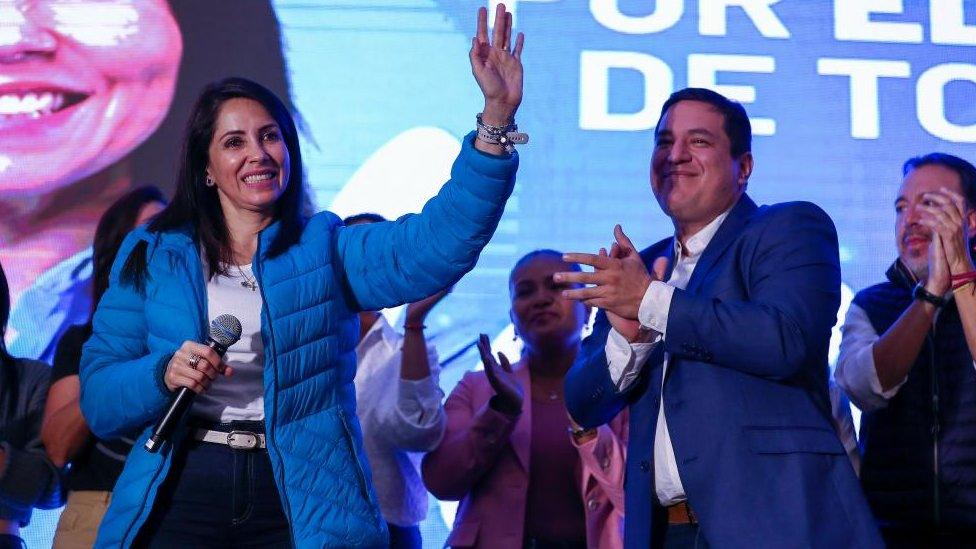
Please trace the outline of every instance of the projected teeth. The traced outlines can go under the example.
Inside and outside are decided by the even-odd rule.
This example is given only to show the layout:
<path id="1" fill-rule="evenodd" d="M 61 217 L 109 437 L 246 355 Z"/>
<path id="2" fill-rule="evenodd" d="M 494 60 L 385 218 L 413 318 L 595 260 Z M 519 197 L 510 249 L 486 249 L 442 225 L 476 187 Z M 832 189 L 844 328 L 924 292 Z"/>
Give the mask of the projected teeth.
<path id="1" fill-rule="evenodd" d="M 45 92 L 37 93 L 31 92 L 29 93 L 7 93 L 0 96 L 0 115 L 11 116 L 29 116 L 35 118 L 55 112 L 64 105 L 65 97 L 63 93 Z"/>
<path id="2" fill-rule="evenodd" d="M 276 175 L 273 173 L 267 173 L 263 174 L 251 175 L 244 178 L 245 182 L 250 184 L 253 183 L 257 183 L 271 179 Z"/>

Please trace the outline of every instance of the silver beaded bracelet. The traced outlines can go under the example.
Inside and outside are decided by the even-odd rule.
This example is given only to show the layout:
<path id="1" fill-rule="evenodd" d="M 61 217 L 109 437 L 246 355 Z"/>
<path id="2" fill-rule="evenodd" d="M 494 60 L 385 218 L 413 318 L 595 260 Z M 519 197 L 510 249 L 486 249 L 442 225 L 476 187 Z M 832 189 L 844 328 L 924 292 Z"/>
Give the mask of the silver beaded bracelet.
<path id="1" fill-rule="evenodd" d="M 528 134 L 519 132 L 517 126 L 513 121 L 506 126 L 496 126 L 485 123 L 482 118 L 482 114 L 480 112 L 476 117 L 478 138 L 487 143 L 500 145 L 509 153 L 514 153 L 516 144 L 524 144 L 528 142 L 529 138 Z"/>

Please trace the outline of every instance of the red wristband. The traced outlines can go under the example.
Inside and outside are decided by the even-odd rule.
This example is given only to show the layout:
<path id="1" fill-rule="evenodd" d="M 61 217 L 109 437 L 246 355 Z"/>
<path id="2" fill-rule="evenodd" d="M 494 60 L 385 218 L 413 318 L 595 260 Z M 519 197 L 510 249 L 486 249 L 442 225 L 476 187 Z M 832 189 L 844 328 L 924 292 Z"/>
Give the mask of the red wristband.
<path id="1" fill-rule="evenodd" d="M 950 279 L 952 284 L 952 289 L 955 290 L 960 288 L 972 282 L 976 281 L 976 271 L 970 271 L 970 272 L 958 274 L 959 275 L 951 275 Z"/>
<path id="2" fill-rule="evenodd" d="M 963 273 L 956 275 L 951 275 L 950 278 L 952 282 L 969 281 L 976 281 L 976 271 L 971 271 L 969 272 Z"/>

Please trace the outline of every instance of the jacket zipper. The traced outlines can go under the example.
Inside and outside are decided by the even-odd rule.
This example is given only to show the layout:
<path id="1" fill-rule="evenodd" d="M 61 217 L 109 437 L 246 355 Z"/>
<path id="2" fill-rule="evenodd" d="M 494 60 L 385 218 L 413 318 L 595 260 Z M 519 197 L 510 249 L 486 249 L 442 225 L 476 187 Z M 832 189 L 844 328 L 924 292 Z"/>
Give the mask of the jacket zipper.
<path id="1" fill-rule="evenodd" d="M 277 356 L 272 319 L 269 309 L 262 279 L 261 250 L 261 235 L 259 235 L 256 251 L 252 263 L 254 275 L 258 285 L 258 289 L 262 299 L 262 310 L 268 320 L 268 331 L 270 341 L 264 341 L 266 358 L 265 367 L 267 367 L 269 362 L 273 364 L 272 371 L 274 385 L 271 422 L 266 413 L 267 437 L 267 446 L 269 450 L 269 456 L 272 448 L 278 465 L 278 479 L 279 489 L 292 540 L 292 546 L 297 546 L 297 544 L 285 480 L 285 469 L 281 453 L 276 442 L 276 426 L 278 391 L 278 375 L 277 362 L 273 357 Z M 268 348 L 271 352 L 270 358 L 267 352 Z"/>
<path id="2" fill-rule="evenodd" d="M 168 475 L 174 449 L 171 447 L 169 457 L 162 460 L 154 473 L 150 482 L 150 487 L 144 496 L 139 512 L 126 529 L 122 537 L 127 546 L 133 544 L 138 534 L 148 518 L 148 514 L 140 521 L 142 514 L 146 512 L 146 505 L 150 504 L 149 513 L 155 501 L 155 496 Z M 207 323 L 207 316 L 208 300 L 205 283 L 202 279 L 203 275 L 203 268 L 198 251 L 194 245 L 194 253 L 189 254 L 190 258 L 187 263 L 191 266 L 189 274 L 193 281 L 195 300 L 198 306 L 197 329 L 197 341 L 203 341 L 209 335 L 206 329 Z M 150 501 L 149 494 L 154 483 L 156 492 Z M 160 476 L 165 468 L 166 473 L 160 481 Z M 147 259 L 147 267 L 151 258 L 151 254 Z M 157 238 L 156 246 L 158 249 L 159 243 Z M 154 249 L 154 253 L 159 250 Z"/>

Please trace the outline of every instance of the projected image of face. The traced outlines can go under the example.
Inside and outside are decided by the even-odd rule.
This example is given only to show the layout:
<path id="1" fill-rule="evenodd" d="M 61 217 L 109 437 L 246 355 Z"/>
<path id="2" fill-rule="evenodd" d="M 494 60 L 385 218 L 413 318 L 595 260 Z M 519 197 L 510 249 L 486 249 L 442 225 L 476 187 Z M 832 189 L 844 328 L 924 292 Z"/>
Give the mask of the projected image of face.
<path id="1" fill-rule="evenodd" d="M 111 165 L 144 141 L 160 124 L 172 100 L 182 49 L 181 35 L 167 3 L 162 0 L 28 0 L 0 3 L 0 190 L 8 196 L 39 194 L 61 188 Z"/>
<path id="2" fill-rule="evenodd" d="M 932 239 L 932 230 L 919 222 L 922 211 L 917 206 L 924 205 L 934 205 L 922 195 L 926 193 L 938 192 L 942 186 L 962 195 L 962 190 L 959 176 L 955 171 L 943 166 L 930 164 L 913 169 L 907 174 L 900 188 L 895 202 L 896 218 L 896 235 L 899 257 L 906 267 L 921 281 L 928 277 L 928 249 Z"/>
<path id="3" fill-rule="evenodd" d="M 703 226 L 733 205 L 742 191 L 739 161 L 730 155 L 731 143 L 724 129 L 724 119 L 721 113 L 707 103 L 687 100 L 677 102 L 669 108 L 660 122 L 651 163 L 651 178 L 652 190 L 662 209 L 678 223 Z"/>

